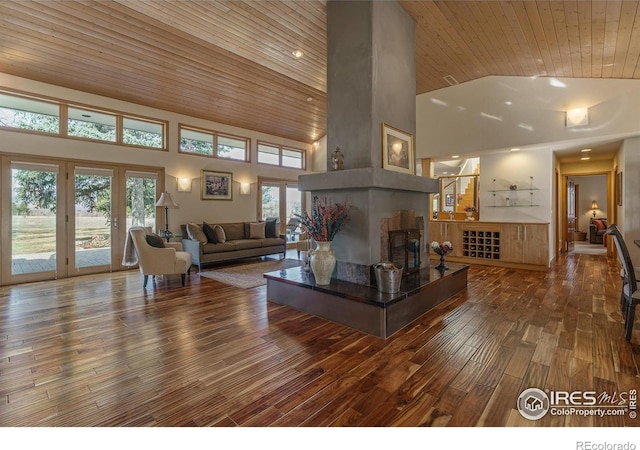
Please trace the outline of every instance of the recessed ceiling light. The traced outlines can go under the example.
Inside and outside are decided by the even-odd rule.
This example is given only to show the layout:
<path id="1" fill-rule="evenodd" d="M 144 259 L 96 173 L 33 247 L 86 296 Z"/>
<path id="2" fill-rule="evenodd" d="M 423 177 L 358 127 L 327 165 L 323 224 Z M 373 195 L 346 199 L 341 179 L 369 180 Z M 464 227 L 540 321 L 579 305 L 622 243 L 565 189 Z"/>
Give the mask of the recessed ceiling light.
<path id="1" fill-rule="evenodd" d="M 292 54 L 296 59 L 302 58 L 304 56 L 304 52 L 302 50 L 298 49 L 297 49 L 293 51 Z"/>
<path id="2" fill-rule="evenodd" d="M 580 151 L 583 153 L 589 152 L 593 149 L 587 148 L 583 149 Z"/>
<path id="3" fill-rule="evenodd" d="M 508 106 L 512 105 L 512 102 L 510 101 L 505 101 L 505 105 L 509 105 Z"/>
<path id="4" fill-rule="evenodd" d="M 313 101 L 313 97 L 310 96 L 306 98 L 307 102 L 309 102 Z"/>
<path id="5" fill-rule="evenodd" d="M 445 175 L 449 173 L 447 171 L 443 171 L 442 174 Z"/>
<path id="6" fill-rule="evenodd" d="M 452 155 L 452 158 L 457 159 L 461 157 L 458 155 Z"/>
<path id="7" fill-rule="evenodd" d="M 581 160 L 590 160 L 590 157 L 586 156 L 588 157 L 581 157 Z"/>
<path id="8" fill-rule="evenodd" d="M 522 149 L 518 148 L 511 148 L 510 151 L 513 152 L 519 151 Z"/>

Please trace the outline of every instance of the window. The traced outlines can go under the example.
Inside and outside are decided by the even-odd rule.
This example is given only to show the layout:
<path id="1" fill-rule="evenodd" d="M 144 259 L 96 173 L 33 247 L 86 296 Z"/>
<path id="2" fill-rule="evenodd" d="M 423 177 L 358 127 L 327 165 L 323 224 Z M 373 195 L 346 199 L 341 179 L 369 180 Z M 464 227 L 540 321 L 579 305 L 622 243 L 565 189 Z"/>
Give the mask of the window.
<path id="1" fill-rule="evenodd" d="M 80 137 L 90 139 L 100 140 L 112 142 L 116 142 L 116 116 L 99 112 L 83 109 L 68 107 L 67 136 Z"/>
<path id="2" fill-rule="evenodd" d="M 60 130 L 60 104 L 30 99 L 24 97 L 4 94 L 0 92 L 0 127 L 5 127 L 49 133 L 59 134 Z"/>
<path id="3" fill-rule="evenodd" d="M 191 128 L 180 125 L 180 152 L 195 154 L 241 161 L 249 161 L 248 153 L 249 145 L 249 139 L 245 138 L 222 135 L 212 131 Z"/>
<path id="4" fill-rule="evenodd" d="M 305 152 L 302 150 L 287 148 L 272 144 L 258 143 L 258 163 L 301 169 L 305 169 Z"/>
<path id="5" fill-rule="evenodd" d="M 282 166 L 289 167 L 301 169 L 303 168 L 303 152 L 298 150 L 284 149 L 282 151 Z"/>
<path id="6" fill-rule="evenodd" d="M 270 164 L 275 165 L 279 165 L 279 148 L 263 144 L 258 144 L 258 163 Z"/>
<path id="7" fill-rule="evenodd" d="M 123 120 L 123 144 L 157 148 L 164 148 L 164 126 L 162 123 L 139 119 L 124 117 Z"/>
<path id="8" fill-rule="evenodd" d="M 44 99 L 23 95 L 0 91 L 0 128 L 19 129 L 28 131 L 49 133 L 62 137 L 67 137 L 89 139 L 116 144 L 127 145 L 166 150 L 166 139 L 167 121 L 132 117 L 123 113 L 96 108 L 89 106 L 69 105 L 63 101 Z M 66 123 L 59 120 L 61 116 L 66 119 Z"/>
<path id="9" fill-rule="evenodd" d="M 180 131 L 180 152 L 193 153 L 203 155 L 213 156 L 213 145 L 214 135 L 181 128 Z"/>
<path id="10" fill-rule="evenodd" d="M 247 139 L 233 138 L 221 135 L 217 137 L 217 157 L 224 158 L 247 161 Z"/>

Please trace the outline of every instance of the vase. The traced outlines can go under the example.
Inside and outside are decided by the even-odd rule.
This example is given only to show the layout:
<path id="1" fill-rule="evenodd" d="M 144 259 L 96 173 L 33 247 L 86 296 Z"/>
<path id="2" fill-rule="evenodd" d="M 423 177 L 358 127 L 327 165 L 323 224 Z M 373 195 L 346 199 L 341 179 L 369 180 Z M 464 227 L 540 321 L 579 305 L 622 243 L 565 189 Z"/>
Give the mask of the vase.
<path id="1" fill-rule="evenodd" d="M 446 266 L 445 261 L 445 254 L 440 254 L 440 264 L 434 268 L 440 271 L 443 271 L 448 270 L 448 266 Z"/>
<path id="2" fill-rule="evenodd" d="M 332 274 L 336 264 L 335 252 L 331 248 L 331 241 L 326 241 L 324 242 L 320 241 L 317 244 L 317 248 L 311 253 L 310 260 L 311 269 L 314 275 L 315 279 L 317 285 L 326 285 L 330 284 Z"/>
<path id="3" fill-rule="evenodd" d="M 474 220 L 473 215 L 474 213 L 471 211 L 465 211 L 467 218 L 466 220 Z"/>

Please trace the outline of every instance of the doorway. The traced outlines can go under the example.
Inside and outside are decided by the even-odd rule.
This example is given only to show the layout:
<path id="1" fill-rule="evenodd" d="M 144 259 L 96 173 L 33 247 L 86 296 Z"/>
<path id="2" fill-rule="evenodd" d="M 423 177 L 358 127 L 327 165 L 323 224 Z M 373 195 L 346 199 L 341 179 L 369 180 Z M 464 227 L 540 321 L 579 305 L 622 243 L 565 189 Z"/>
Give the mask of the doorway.
<path id="1" fill-rule="evenodd" d="M 566 243 L 572 240 L 573 247 L 566 246 L 568 252 L 579 247 L 581 252 L 589 251 L 585 245 L 596 245 L 600 247 L 605 246 L 601 238 L 597 240 L 594 238 L 593 219 L 611 219 L 607 222 L 612 223 L 610 213 L 613 209 L 612 198 L 612 190 L 610 186 L 611 176 L 609 172 L 578 174 L 568 174 L 564 176 L 565 193 L 562 218 L 564 226 L 563 238 Z M 571 216 L 574 216 L 573 239 L 568 236 Z"/>
<path id="2" fill-rule="evenodd" d="M 259 201 L 258 208 L 258 217 L 262 220 L 269 218 L 277 217 L 280 225 L 279 233 L 287 235 L 287 242 L 295 242 L 299 233 L 297 229 L 298 220 L 295 214 L 301 214 L 305 209 L 305 196 L 299 191 L 297 182 L 288 180 L 269 179 L 265 178 L 258 178 L 258 185 L 259 190 L 258 197 Z"/>

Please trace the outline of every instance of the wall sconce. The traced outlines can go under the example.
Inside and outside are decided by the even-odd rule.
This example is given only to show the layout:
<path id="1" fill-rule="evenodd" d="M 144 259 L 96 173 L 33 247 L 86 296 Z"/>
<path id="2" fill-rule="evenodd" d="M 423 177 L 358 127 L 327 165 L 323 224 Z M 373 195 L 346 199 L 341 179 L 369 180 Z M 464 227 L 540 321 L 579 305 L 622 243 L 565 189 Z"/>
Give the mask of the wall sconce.
<path id="1" fill-rule="evenodd" d="M 576 108 L 566 112 L 566 122 L 565 124 L 567 128 L 588 125 L 589 121 L 588 114 L 588 108 Z"/>
<path id="2" fill-rule="evenodd" d="M 192 182 L 191 178 L 187 178 L 183 177 L 184 178 L 177 178 L 177 191 L 180 192 L 191 192 L 192 188 Z"/>
<path id="3" fill-rule="evenodd" d="M 251 193 L 250 184 L 251 183 L 245 182 L 241 182 L 240 187 L 240 194 L 243 195 L 248 195 Z"/>
<path id="4" fill-rule="evenodd" d="M 595 219 L 597 212 L 595 211 L 599 209 L 599 207 L 596 201 L 594 201 L 596 200 L 592 201 L 591 208 L 593 211 L 593 216 Z"/>

